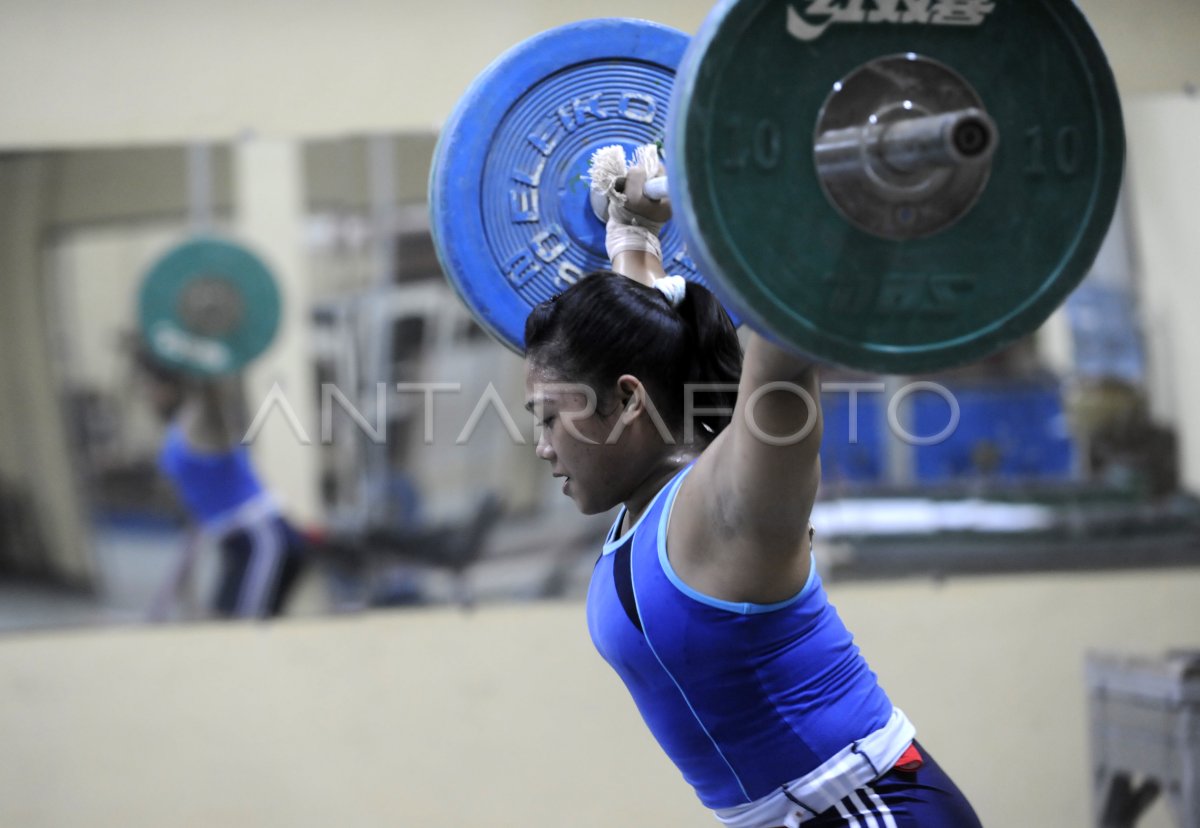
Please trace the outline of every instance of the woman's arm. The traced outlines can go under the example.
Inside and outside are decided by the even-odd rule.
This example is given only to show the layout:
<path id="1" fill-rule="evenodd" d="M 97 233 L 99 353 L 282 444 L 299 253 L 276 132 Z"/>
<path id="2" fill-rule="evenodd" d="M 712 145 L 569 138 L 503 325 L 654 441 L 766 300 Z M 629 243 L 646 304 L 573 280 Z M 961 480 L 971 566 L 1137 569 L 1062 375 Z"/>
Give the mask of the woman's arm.
<path id="1" fill-rule="evenodd" d="M 242 379 L 238 376 L 203 380 L 189 385 L 185 392 L 185 401 L 178 418 L 188 447 L 207 453 L 224 453 L 235 447 L 240 441 L 244 429 L 240 383 Z"/>
<path id="2" fill-rule="evenodd" d="M 639 216 L 646 218 L 654 225 L 665 223 L 671 216 L 671 205 L 669 199 L 655 200 L 644 195 L 644 184 L 648 174 L 645 170 L 635 166 L 627 172 L 624 191 L 629 208 Z M 666 277 L 661 257 L 651 251 L 640 249 L 631 249 L 616 253 L 611 259 L 613 271 L 647 286 L 653 286 L 654 280 Z"/>
<path id="3" fill-rule="evenodd" d="M 647 286 L 653 286 L 654 280 L 663 278 L 667 275 L 659 258 L 651 253 L 643 251 L 627 251 L 617 254 L 612 260 L 612 268 L 614 272 L 627 277 Z"/>
<path id="4" fill-rule="evenodd" d="M 679 493 L 669 530 L 668 553 L 677 574 L 693 587 L 716 598 L 738 602 L 771 603 L 791 597 L 805 584 L 810 568 L 808 525 L 820 480 L 819 449 L 823 431 L 817 366 L 809 359 L 789 352 L 757 334 L 751 334 L 745 351 L 735 411 L 731 422 L 702 453 Z M 651 201 L 642 193 L 646 172 L 636 166 L 628 172 L 625 191 L 628 209 L 657 223 L 670 218 L 670 200 Z M 648 285 L 665 275 L 661 260 L 651 252 L 636 250 L 613 256 L 613 270 Z"/>
<path id="5" fill-rule="evenodd" d="M 791 597 L 802 588 L 809 575 L 809 520 L 820 480 L 819 450 L 823 429 L 817 366 L 811 361 L 788 352 L 753 333 L 746 348 L 733 421 L 702 454 L 680 494 L 678 526 L 672 521 L 670 542 L 679 537 L 678 554 L 670 556 L 679 575 L 692 586 L 714 597 L 737 602 L 774 603 Z"/>

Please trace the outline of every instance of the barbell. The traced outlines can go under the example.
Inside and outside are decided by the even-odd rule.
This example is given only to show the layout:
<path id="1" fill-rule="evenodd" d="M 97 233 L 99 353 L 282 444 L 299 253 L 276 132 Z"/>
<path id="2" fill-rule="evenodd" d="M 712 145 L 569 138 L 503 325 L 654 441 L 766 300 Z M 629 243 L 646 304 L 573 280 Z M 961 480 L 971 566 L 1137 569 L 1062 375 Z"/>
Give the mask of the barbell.
<path id="1" fill-rule="evenodd" d="M 828 362 L 883 373 L 917 373 L 974 361 L 1037 329 L 1085 276 L 1099 250 L 1116 207 L 1124 164 L 1124 130 L 1115 81 L 1098 41 L 1073 0 L 722 0 L 693 37 L 646 20 L 604 19 L 574 23 L 539 34 L 499 56 L 473 81 L 446 123 L 434 154 L 429 190 L 432 236 L 448 280 L 485 329 L 516 351 L 523 351 L 523 326 L 530 309 L 606 263 L 603 228 L 588 193 L 588 161 L 599 147 L 664 142 L 667 178 L 654 184 L 670 194 L 675 218 L 662 230 L 665 269 L 710 286 L 733 316 L 774 340 Z"/>

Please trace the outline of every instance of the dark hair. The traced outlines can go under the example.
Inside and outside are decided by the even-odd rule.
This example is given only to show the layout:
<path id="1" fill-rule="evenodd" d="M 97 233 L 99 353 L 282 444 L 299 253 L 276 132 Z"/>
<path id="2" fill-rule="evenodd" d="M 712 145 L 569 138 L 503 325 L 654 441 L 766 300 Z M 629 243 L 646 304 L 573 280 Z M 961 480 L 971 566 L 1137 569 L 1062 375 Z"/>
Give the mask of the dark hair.
<path id="1" fill-rule="evenodd" d="M 140 338 L 130 343 L 132 359 L 136 368 L 149 377 L 160 383 L 181 388 L 185 385 L 186 379 L 185 374 L 180 370 L 169 365 L 155 356 L 145 342 Z"/>
<path id="2" fill-rule="evenodd" d="M 153 392 L 150 396 L 150 401 L 155 413 L 164 424 L 172 421 L 184 403 L 187 380 L 183 372 L 167 364 L 155 356 L 142 338 L 136 335 L 124 338 L 123 343 L 128 349 L 135 370 L 142 380 L 149 380 Z"/>
<path id="3" fill-rule="evenodd" d="M 610 405 L 607 398 L 622 373 L 637 376 L 649 391 L 654 406 L 672 430 L 684 425 L 686 384 L 737 384 L 740 377 L 742 353 L 736 330 L 721 304 L 707 288 L 689 281 L 684 300 L 674 308 L 663 292 L 609 271 L 598 271 L 585 277 L 559 295 L 534 307 L 525 326 L 526 354 L 530 360 L 568 381 L 583 382 L 595 389 L 601 410 Z M 728 414 L 696 414 L 697 436 L 707 443 L 730 422 L 737 389 L 725 391 L 701 391 L 695 406 L 700 409 L 723 408 Z"/>

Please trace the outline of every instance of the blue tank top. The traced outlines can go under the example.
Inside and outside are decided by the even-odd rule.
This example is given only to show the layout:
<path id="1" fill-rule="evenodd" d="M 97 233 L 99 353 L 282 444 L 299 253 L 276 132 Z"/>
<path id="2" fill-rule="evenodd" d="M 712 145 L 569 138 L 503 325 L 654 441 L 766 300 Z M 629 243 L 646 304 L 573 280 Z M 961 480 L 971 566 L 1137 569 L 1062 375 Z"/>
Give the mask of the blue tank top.
<path id="1" fill-rule="evenodd" d="M 665 541 L 671 506 L 690 465 L 659 492 L 631 532 L 617 538 L 624 513 L 615 522 L 591 579 L 587 602 L 588 627 L 598 651 L 623 679 L 649 729 L 705 805 L 712 809 L 732 808 L 761 798 L 811 771 L 843 749 L 886 725 L 894 709 L 828 599 L 814 567 L 801 593 L 784 602 L 768 605 L 730 603 L 702 595 L 679 579 L 668 560 Z"/>
<path id="2" fill-rule="evenodd" d="M 223 453 L 205 453 L 197 451 L 189 446 L 180 427 L 173 424 L 169 429 L 158 459 L 160 469 L 171 482 L 192 518 L 202 524 L 208 524 L 228 516 L 240 507 L 263 494 L 263 487 L 254 472 L 246 448 L 240 444 Z"/>

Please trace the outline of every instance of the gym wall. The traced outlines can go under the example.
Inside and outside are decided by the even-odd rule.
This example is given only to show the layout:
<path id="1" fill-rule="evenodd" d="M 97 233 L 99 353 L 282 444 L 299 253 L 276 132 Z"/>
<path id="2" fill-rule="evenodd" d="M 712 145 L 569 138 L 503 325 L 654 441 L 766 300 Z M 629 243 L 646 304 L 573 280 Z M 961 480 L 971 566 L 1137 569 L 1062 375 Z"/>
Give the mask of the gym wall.
<path id="1" fill-rule="evenodd" d="M 7 1 L 0 37 L 0 148 L 161 143 L 244 135 L 313 137 L 366 132 L 422 132 L 438 127 L 469 82 L 496 55 L 533 33 L 570 21 L 599 16 L 649 17 L 692 33 L 711 4 L 705 0 L 664 0 L 656 4 L 619 0 L 599 4 L 591 0 L 515 0 L 501 3 L 470 0 L 432 4 L 408 0 L 361 0 L 296 8 L 262 0 L 220 0 L 199 5 L 181 0 L 128 0 L 120 4 L 45 4 L 30 0 Z M 1103 43 L 1125 97 L 1177 91 L 1188 81 L 1200 84 L 1200 8 L 1191 0 L 1081 0 Z"/>
<path id="2" fill-rule="evenodd" d="M 1146 336 L 1150 407 L 1155 417 L 1176 427 L 1180 438 L 1180 463 L 1183 485 L 1193 491 L 1200 489 L 1200 422 L 1195 413 L 1200 410 L 1200 386 L 1195 369 L 1200 353 L 1200 327 L 1196 324 L 1193 309 L 1200 307 L 1200 237 L 1195 231 L 1200 213 L 1195 194 L 1200 193 L 1200 164 L 1183 136 L 1195 135 L 1200 126 L 1200 96 L 1151 96 L 1126 103 L 1126 117 L 1130 146 L 1138 149 L 1130 154 L 1128 183 L 1137 249 L 1135 255 L 1142 319 Z"/>
<path id="3" fill-rule="evenodd" d="M 51 547 L 79 549 L 80 516 L 57 416 L 42 320 L 48 318 L 39 280 L 49 266 L 39 254 L 46 235 L 65 224 L 138 220 L 184 198 L 186 174 L 182 152 L 160 147 L 208 139 L 231 149 L 214 153 L 214 207 L 228 210 L 238 198 L 237 156 L 256 156 L 255 143 L 325 142 L 324 152 L 306 152 L 301 181 L 310 203 L 362 199 L 364 168 L 338 148 L 347 135 L 391 133 L 413 150 L 397 171 L 396 198 L 420 200 L 435 130 L 476 72 L 512 43 L 555 24 L 596 15 L 643 15 L 694 32 L 709 4 L 668 0 L 652 8 L 633 3 L 544 2 L 423 4 L 370 0 L 288 14 L 263 0 L 195 5 L 176 0 L 62 8 L 18 0 L 7 4 L 0 44 L 0 151 L 12 150 L 4 163 L 18 185 L 0 188 L 6 278 L 0 288 L 0 302 L 17 321 L 4 332 L 5 353 L 25 355 L 23 366 L 7 366 L 0 377 L 5 398 L 19 400 L 0 419 L 0 471 L 23 478 L 37 472 L 39 509 L 54 527 Z M 1192 404 L 1187 367 L 1200 357 L 1193 326 L 1178 318 L 1182 277 L 1194 272 L 1196 207 L 1197 170 L 1182 123 L 1195 124 L 1198 101 L 1179 90 L 1200 78 L 1200 6 L 1190 0 L 1085 0 L 1081 4 L 1104 43 L 1124 96 L 1130 140 L 1129 197 L 1134 257 L 1144 289 L 1154 366 L 1151 395 L 1156 415 L 1181 429 L 1184 484 L 1200 488 L 1200 423 L 1184 414 Z M 283 478 L 299 482 L 291 499 L 305 513 L 315 513 L 312 458 L 280 450 Z M 65 166 L 51 167 L 28 152 L 65 148 L 104 148 L 109 155 L 99 166 L 90 151 L 57 156 Z M 87 562 L 70 550 L 57 568 L 87 580 Z"/>
<path id="4" fill-rule="evenodd" d="M 338 619 L 296 619 L 272 626 L 215 624 L 0 638 L 0 670 L 6 693 L 0 715 L 0 824 L 22 828 L 135 828 L 230 825 L 239 828 L 456 828 L 479 825 L 500 828 L 702 828 L 716 825 L 646 730 L 619 680 L 591 647 L 581 604 L 542 602 L 533 605 L 361 615 Z M 832 585 L 830 594 L 894 701 L 912 717 L 926 746 L 968 794 L 987 828 L 1084 828 L 1089 822 L 1091 776 L 1084 652 L 1093 649 L 1155 653 L 1191 644 L 1200 621 L 1200 573 L 1190 570 Z M 1161 800 L 1138 828 L 1178 826 Z"/>

